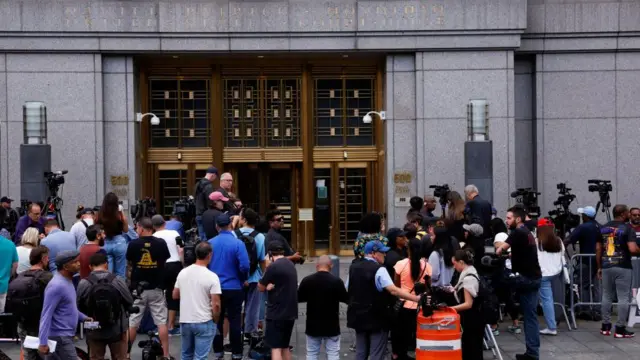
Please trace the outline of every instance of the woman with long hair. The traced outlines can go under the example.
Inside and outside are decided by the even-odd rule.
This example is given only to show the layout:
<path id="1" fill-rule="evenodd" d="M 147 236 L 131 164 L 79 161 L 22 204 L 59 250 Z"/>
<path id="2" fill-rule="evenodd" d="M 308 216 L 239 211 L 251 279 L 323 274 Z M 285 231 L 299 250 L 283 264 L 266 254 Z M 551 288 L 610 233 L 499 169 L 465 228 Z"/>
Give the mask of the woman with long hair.
<path id="1" fill-rule="evenodd" d="M 384 231 L 384 224 L 382 215 L 376 212 L 372 212 L 364 215 L 360 222 L 360 229 L 354 244 L 354 254 L 356 259 L 360 259 L 364 258 L 364 248 L 367 242 L 376 240 L 381 241 L 386 247 L 388 244 L 388 239 L 382 234 Z"/>
<path id="2" fill-rule="evenodd" d="M 459 193 L 455 191 L 451 191 L 448 196 L 448 200 L 447 211 L 445 219 L 445 223 L 450 235 L 456 238 L 460 242 L 464 242 L 465 240 L 463 225 L 465 224 L 465 218 L 464 214 L 465 206 L 465 201 Z"/>
<path id="3" fill-rule="evenodd" d="M 537 237 L 538 259 L 542 274 L 541 283 L 539 291 L 540 300 L 547 328 L 540 330 L 540 334 L 545 335 L 557 335 L 557 326 L 555 314 L 553 292 L 552 290 L 554 281 L 565 281 L 557 278 L 563 277 L 563 270 L 566 261 L 564 257 L 564 246 L 561 239 L 556 236 L 554 224 L 548 218 L 542 218 L 538 220 L 537 229 Z"/>
<path id="4" fill-rule="evenodd" d="M 479 276 L 474 266 L 474 257 L 472 252 L 468 249 L 464 249 L 456 251 L 452 260 L 455 268 L 460 274 L 460 278 L 454 288 L 454 295 L 458 304 L 452 307 L 460 314 L 460 319 L 463 330 L 461 339 L 462 355 L 463 360 L 483 360 L 483 347 L 484 321 L 481 313 L 480 302 L 476 300 L 480 290 Z"/>
<path id="5" fill-rule="evenodd" d="M 395 264 L 394 269 L 395 273 L 394 280 L 395 285 L 410 293 L 415 294 L 415 287 L 417 283 L 425 283 L 424 277 L 427 275 L 431 276 L 432 270 L 428 262 L 422 257 L 423 249 L 422 241 L 415 237 L 409 238 L 408 254 L 408 258 L 399 261 Z M 415 335 L 411 334 L 416 330 L 416 316 L 417 302 L 405 301 L 403 305 L 399 310 L 394 329 L 392 332 L 392 351 L 394 355 L 394 359 L 404 360 L 408 359 L 407 352 L 411 346 L 411 339 L 415 339 Z"/>
<path id="6" fill-rule="evenodd" d="M 21 245 L 16 248 L 18 255 L 19 260 L 18 262 L 17 275 L 31 268 L 30 259 L 30 254 L 32 249 L 40 245 L 40 237 L 39 230 L 36 228 L 30 227 L 23 233 L 21 241 Z"/>
<path id="7" fill-rule="evenodd" d="M 454 273 L 452 258 L 454 254 L 454 247 L 452 243 L 452 240 L 446 228 L 441 227 L 437 227 L 434 231 L 433 247 L 430 255 L 428 261 L 432 270 L 432 286 L 445 287 L 451 285 L 451 280 Z"/>
<path id="8" fill-rule="evenodd" d="M 124 234 L 128 233 L 128 223 L 127 218 L 119 208 L 119 199 L 112 191 L 105 195 L 95 223 L 102 225 L 105 235 L 105 243 L 104 248 L 108 256 L 109 270 L 122 278 L 126 278 L 126 260 L 127 242 Z"/>

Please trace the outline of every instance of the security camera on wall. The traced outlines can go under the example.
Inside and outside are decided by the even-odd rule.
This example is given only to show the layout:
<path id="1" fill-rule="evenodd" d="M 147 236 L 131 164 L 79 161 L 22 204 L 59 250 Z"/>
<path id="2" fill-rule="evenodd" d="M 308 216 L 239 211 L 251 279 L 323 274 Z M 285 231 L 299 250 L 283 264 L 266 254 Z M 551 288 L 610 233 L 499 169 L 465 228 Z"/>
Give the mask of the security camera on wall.
<path id="1" fill-rule="evenodd" d="M 368 114 L 363 117 L 363 123 L 368 124 L 372 123 L 372 119 L 371 115 Z"/>

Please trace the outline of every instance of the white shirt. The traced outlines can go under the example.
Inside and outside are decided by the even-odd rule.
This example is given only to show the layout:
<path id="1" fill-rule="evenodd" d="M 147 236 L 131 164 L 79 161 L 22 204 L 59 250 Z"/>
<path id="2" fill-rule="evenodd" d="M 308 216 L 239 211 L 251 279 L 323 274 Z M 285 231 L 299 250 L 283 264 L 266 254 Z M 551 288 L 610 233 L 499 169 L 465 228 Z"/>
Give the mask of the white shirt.
<path id="1" fill-rule="evenodd" d="M 19 259 L 18 263 L 17 272 L 19 274 L 27 270 L 31 267 L 30 262 L 30 254 L 32 249 L 24 246 L 20 246 L 16 248 L 18 255 Z"/>
<path id="2" fill-rule="evenodd" d="M 496 243 L 505 242 L 507 241 L 508 235 L 507 233 L 502 232 L 497 234 L 496 235 L 494 239 L 494 247 Z M 511 260 L 510 258 L 505 261 L 505 267 L 510 270 L 512 270 L 512 265 Z M 510 247 L 507 251 L 507 252 L 511 253 L 511 249 Z"/>
<path id="3" fill-rule="evenodd" d="M 74 236 L 76 245 L 76 249 L 79 249 L 83 244 L 89 243 L 86 234 L 86 230 L 89 226 L 93 225 L 93 219 L 88 218 L 79 220 L 73 225 L 69 232 Z M 82 220 L 87 224 L 83 224 Z"/>
<path id="4" fill-rule="evenodd" d="M 180 236 L 178 232 L 174 230 L 168 230 L 164 229 L 166 230 L 161 230 L 154 233 L 153 236 L 162 239 L 166 242 L 170 254 L 170 258 L 166 261 L 167 263 L 174 262 L 179 262 L 180 260 L 179 252 L 178 247 L 176 241 L 176 237 Z"/>
<path id="5" fill-rule="evenodd" d="M 562 250 L 556 253 L 552 253 L 541 250 L 538 246 L 538 260 L 541 270 L 542 276 L 546 277 L 558 275 L 563 269 L 565 263 L 564 254 L 564 245 L 562 245 Z"/>
<path id="6" fill-rule="evenodd" d="M 218 276 L 206 267 L 194 264 L 180 271 L 175 284 L 175 288 L 180 289 L 180 323 L 204 323 L 212 320 L 211 295 L 214 294 L 218 295 L 221 294 L 221 286 Z"/>

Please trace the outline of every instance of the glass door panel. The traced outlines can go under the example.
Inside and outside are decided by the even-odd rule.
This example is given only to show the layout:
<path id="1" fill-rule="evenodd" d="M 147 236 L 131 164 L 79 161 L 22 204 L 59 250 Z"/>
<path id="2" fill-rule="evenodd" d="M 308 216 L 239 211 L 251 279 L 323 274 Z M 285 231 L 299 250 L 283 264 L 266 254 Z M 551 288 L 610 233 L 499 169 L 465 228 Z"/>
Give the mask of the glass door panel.
<path id="1" fill-rule="evenodd" d="M 330 242 L 332 226 L 331 195 L 331 168 L 314 168 L 315 198 L 314 216 L 315 248 L 317 250 L 328 250 L 330 247 Z"/>
<path id="2" fill-rule="evenodd" d="M 269 192 L 268 196 L 269 202 L 269 206 L 277 208 L 284 215 L 284 223 L 281 232 L 291 245 L 292 225 L 292 170 L 289 168 L 275 169 L 277 168 L 269 168 L 266 172 L 268 179 L 264 179 L 269 182 Z"/>
<path id="3" fill-rule="evenodd" d="M 165 170 L 158 170 L 158 187 L 157 208 L 157 212 L 166 217 L 172 215 L 174 203 L 181 198 L 189 195 L 188 182 L 187 178 L 188 174 L 188 169 L 167 169 Z"/>
<path id="4" fill-rule="evenodd" d="M 263 216 L 265 212 L 261 203 L 262 196 L 261 198 L 263 184 L 260 177 L 260 169 L 254 165 L 242 165 L 237 168 L 237 173 L 236 186 L 238 190 L 238 194 L 237 195 L 245 206 L 251 208 Z"/>
<path id="5" fill-rule="evenodd" d="M 338 211 L 339 235 L 340 250 L 351 250 L 359 231 L 359 224 L 361 219 L 366 212 L 368 207 L 367 200 L 367 168 L 339 168 L 338 189 Z"/>

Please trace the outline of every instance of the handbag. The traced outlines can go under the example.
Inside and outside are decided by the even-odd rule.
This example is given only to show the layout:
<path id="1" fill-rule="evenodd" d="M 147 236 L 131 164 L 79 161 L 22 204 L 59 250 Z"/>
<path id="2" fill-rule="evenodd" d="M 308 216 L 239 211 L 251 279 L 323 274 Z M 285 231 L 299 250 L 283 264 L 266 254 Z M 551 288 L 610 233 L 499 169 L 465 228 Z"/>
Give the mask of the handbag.
<path id="1" fill-rule="evenodd" d="M 400 309 L 402 309 L 403 308 L 406 301 L 406 300 L 397 298 L 392 308 L 392 312 L 394 316 L 398 316 Z M 427 264 L 425 264 L 425 266 L 421 273 L 419 277 L 418 284 L 423 275 L 427 268 Z M 414 285 L 413 287 L 409 292 L 409 293 L 413 293 L 416 284 L 414 281 Z M 408 266 L 410 262 L 407 262 L 407 263 L 403 269 L 403 271 Z"/>

